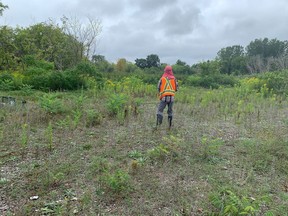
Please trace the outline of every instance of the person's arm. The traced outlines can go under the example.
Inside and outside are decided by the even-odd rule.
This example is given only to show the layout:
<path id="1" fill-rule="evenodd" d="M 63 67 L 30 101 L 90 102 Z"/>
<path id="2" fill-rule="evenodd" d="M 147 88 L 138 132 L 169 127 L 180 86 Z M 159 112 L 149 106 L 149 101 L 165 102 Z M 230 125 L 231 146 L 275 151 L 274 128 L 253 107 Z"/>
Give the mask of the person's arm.
<path id="1" fill-rule="evenodd" d="M 158 92 L 160 92 L 161 84 L 162 84 L 162 80 L 160 79 L 158 83 Z"/>

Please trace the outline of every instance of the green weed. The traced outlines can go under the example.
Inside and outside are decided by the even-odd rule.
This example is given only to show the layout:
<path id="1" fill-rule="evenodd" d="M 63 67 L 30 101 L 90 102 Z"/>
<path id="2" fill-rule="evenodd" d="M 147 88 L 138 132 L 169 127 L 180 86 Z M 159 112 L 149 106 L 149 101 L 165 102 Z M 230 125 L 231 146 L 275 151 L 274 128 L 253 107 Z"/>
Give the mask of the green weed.
<path id="1" fill-rule="evenodd" d="M 34 91 L 33 88 L 33 86 L 27 84 L 23 84 L 20 89 L 21 90 L 21 94 L 28 96 L 31 96 Z"/>
<path id="2" fill-rule="evenodd" d="M 75 129 L 78 125 L 81 119 L 82 115 L 83 115 L 81 110 L 74 110 L 76 111 L 72 111 L 73 118 L 72 119 L 72 128 Z"/>
<path id="3" fill-rule="evenodd" d="M 157 160 L 165 160 L 170 154 L 170 149 L 166 146 L 163 144 L 159 144 L 159 145 L 153 148 L 148 150 L 147 153 L 148 156 L 152 161 Z"/>
<path id="4" fill-rule="evenodd" d="M 86 127 L 93 127 L 101 124 L 103 118 L 101 113 L 98 111 L 93 109 L 89 109 L 85 111 Z"/>
<path id="5" fill-rule="evenodd" d="M 10 181 L 6 178 L 0 178 L 0 185 L 4 185 L 8 183 Z"/>
<path id="6" fill-rule="evenodd" d="M 89 168 L 89 173 L 92 177 L 96 177 L 99 174 L 105 173 L 109 171 L 110 170 L 110 166 L 109 162 L 105 158 L 99 157 L 98 156 L 93 158 L 88 168 Z"/>
<path id="7" fill-rule="evenodd" d="M 125 171 L 121 169 L 117 169 L 115 172 L 111 173 L 107 173 L 103 180 L 104 185 L 106 186 L 108 190 L 116 194 L 125 194 L 131 190 L 132 188 L 131 184 L 130 183 L 130 178 L 129 174 Z"/>
<path id="8" fill-rule="evenodd" d="M 202 155 L 202 158 L 205 159 L 210 160 L 214 157 L 217 157 L 219 153 L 219 148 L 224 144 L 223 140 L 219 139 L 220 138 L 213 139 L 206 137 L 208 136 L 204 136 L 201 138 L 200 149 L 200 155 Z"/>
<path id="9" fill-rule="evenodd" d="M 49 151 L 52 151 L 54 147 L 53 142 L 53 129 L 51 121 L 50 121 L 46 129 L 45 133 L 47 141 L 47 143 Z"/>
<path id="10" fill-rule="evenodd" d="M 230 190 L 226 190 L 221 192 L 220 193 L 211 195 L 210 198 L 209 198 L 212 204 L 212 205 L 218 210 L 212 213 L 216 213 L 220 215 L 226 216 L 231 215 L 255 215 L 257 212 L 259 208 L 259 203 L 254 200 L 256 199 L 252 198 L 249 198 L 244 196 L 242 197 L 237 196 L 235 193 Z"/>
<path id="11" fill-rule="evenodd" d="M 107 106 L 108 112 L 111 116 L 124 115 L 125 105 L 127 104 L 128 100 L 127 101 L 127 96 L 123 94 L 112 94 L 108 99 Z"/>
<path id="12" fill-rule="evenodd" d="M 144 156 L 140 151 L 134 150 L 132 152 L 131 150 L 128 154 L 128 158 L 129 157 L 136 160 L 137 159 L 138 159 Z"/>
<path id="13" fill-rule="evenodd" d="M 60 99 L 56 98 L 59 96 L 57 94 L 49 93 L 49 94 L 47 93 L 40 97 L 39 100 L 40 107 L 44 109 L 47 113 L 54 114 L 58 114 L 63 113 L 67 110 L 66 109 L 63 103 Z"/>
<path id="14" fill-rule="evenodd" d="M 28 144 L 28 126 L 26 123 L 22 125 L 22 129 L 21 142 L 21 146 L 23 152 L 24 150 L 24 148 L 25 150 Z"/>

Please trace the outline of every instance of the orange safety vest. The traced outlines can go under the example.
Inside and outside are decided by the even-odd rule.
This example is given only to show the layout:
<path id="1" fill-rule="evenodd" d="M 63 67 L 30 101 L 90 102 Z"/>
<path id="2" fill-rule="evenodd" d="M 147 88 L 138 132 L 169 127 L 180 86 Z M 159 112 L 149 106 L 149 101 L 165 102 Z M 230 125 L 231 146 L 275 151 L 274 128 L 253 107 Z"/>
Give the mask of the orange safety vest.
<path id="1" fill-rule="evenodd" d="M 160 100 L 165 96 L 174 96 L 175 94 L 176 88 L 176 84 L 175 79 L 171 79 L 170 81 L 167 77 L 162 77 L 161 79 L 161 83 L 159 96 Z"/>

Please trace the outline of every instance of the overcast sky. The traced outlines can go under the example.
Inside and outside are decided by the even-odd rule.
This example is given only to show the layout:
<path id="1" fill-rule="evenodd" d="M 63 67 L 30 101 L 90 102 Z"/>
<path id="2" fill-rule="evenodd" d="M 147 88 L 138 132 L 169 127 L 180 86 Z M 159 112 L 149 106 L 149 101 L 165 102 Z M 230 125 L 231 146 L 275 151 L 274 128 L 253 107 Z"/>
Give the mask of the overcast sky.
<path id="1" fill-rule="evenodd" d="M 0 24 L 4 25 L 26 27 L 37 23 L 46 21 L 50 18 L 57 22 L 63 15 L 77 17 L 84 20 L 88 17 L 100 20 L 103 26 L 99 39 L 96 54 L 103 55 L 109 62 L 115 62 L 120 58 L 124 58 L 134 63 L 136 58 L 145 58 L 151 54 L 158 54 L 161 63 L 175 64 L 178 58 L 190 65 L 203 61 L 214 59 L 221 48 L 234 45 L 241 45 L 245 48 L 252 40 L 267 38 L 271 39 L 276 38 L 283 41 L 288 39 L 288 0 L 165 0 L 26 0 L 2 0 L 2 4 L 10 6 L 0 18 Z"/>

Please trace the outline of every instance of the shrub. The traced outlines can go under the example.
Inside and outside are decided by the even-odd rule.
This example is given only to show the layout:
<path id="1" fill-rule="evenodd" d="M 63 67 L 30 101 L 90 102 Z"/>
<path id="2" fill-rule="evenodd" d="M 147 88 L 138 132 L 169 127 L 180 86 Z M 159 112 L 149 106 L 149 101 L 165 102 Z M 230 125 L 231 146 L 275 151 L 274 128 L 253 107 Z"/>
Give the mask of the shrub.
<path id="1" fill-rule="evenodd" d="M 280 72 L 270 72 L 262 74 L 258 77 L 261 79 L 265 82 L 268 89 L 273 89 L 273 93 L 274 92 L 278 94 L 288 93 L 288 71 L 282 71 Z"/>
<path id="2" fill-rule="evenodd" d="M 195 86 L 200 86 L 201 77 L 199 76 L 188 76 L 186 82 L 188 85 Z"/>
<path id="3" fill-rule="evenodd" d="M 87 87 L 86 83 L 83 77 L 82 77 L 78 74 L 77 74 L 72 70 L 67 70 L 66 72 L 65 70 L 63 75 L 64 75 L 66 87 L 65 89 L 70 90 L 82 89 L 86 89 Z"/>
<path id="4" fill-rule="evenodd" d="M 255 90 L 258 92 L 262 89 L 261 88 L 264 84 L 265 83 L 264 80 L 260 79 L 256 77 L 248 77 L 250 78 L 246 78 L 242 80 L 241 79 L 241 83 L 240 81 L 242 87 L 244 87 L 250 91 Z"/>
<path id="5" fill-rule="evenodd" d="M 54 71 L 49 74 L 47 82 L 49 90 L 53 90 L 51 91 L 58 90 L 69 90 L 69 84 L 68 84 L 66 79 L 63 73 L 61 72 Z"/>
<path id="6" fill-rule="evenodd" d="M 84 61 L 80 63 L 75 67 L 75 70 L 74 68 L 75 73 L 80 74 L 84 75 L 83 74 L 92 76 L 96 75 L 97 71 L 96 66 L 91 63 Z"/>
<path id="7" fill-rule="evenodd" d="M 101 113 L 95 110 L 88 109 L 90 110 L 86 110 L 86 127 L 92 127 L 98 125 L 100 125 L 102 121 L 102 117 Z"/>
<path id="8" fill-rule="evenodd" d="M 113 174 L 108 173 L 106 177 L 104 179 L 104 183 L 107 187 L 110 190 L 114 193 L 118 193 L 116 194 L 128 192 L 131 188 L 130 183 L 130 177 L 128 173 L 120 169 L 119 169 L 112 173 Z"/>
<path id="9" fill-rule="evenodd" d="M 89 62 L 84 61 L 80 63 L 72 70 L 74 74 L 83 80 L 87 80 L 87 76 L 89 78 L 93 77 L 91 78 L 95 79 L 97 86 L 98 89 L 102 89 L 104 86 L 104 82 L 102 74 L 98 72 L 96 66 Z"/>
<path id="10" fill-rule="evenodd" d="M 25 76 L 23 80 L 23 84 L 30 85 L 28 86 L 33 86 L 33 89 L 43 90 L 44 91 L 48 91 L 49 89 L 49 84 L 50 80 L 49 78 L 49 74 L 45 73 L 41 74 L 37 74 L 29 76 Z"/>
<path id="11" fill-rule="evenodd" d="M 193 86 L 197 86 L 207 88 L 217 89 L 218 88 L 221 86 L 233 86 L 238 83 L 237 79 L 233 76 L 228 75 L 224 74 L 211 74 L 213 75 L 193 76 L 189 76 L 186 81 L 187 84 Z"/>
<path id="12" fill-rule="evenodd" d="M 143 82 L 148 84 L 152 84 L 156 85 L 158 82 L 161 76 L 162 75 L 149 74 L 145 74 L 147 75 L 143 75 Z"/>
<path id="13" fill-rule="evenodd" d="M 235 85 L 239 83 L 237 82 L 239 82 L 235 76 L 233 76 L 225 74 L 217 74 L 213 75 L 213 78 L 216 83 L 220 84 L 220 85 L 233 87 Z"/>
<path id="14" fill-rule="evenodd" d="M 48 93 L 50 94 L 44 94 L 41 98 L 40 96 L 39 101 L 40 107 L 44 109 L 47 113 L 56 114 L 65 112 L 66 109 L 63 103 L 60 99 L 58 99 L 56 94 Z"/>
<path id="15" fill-rule="evenodd" d="M 209 214 L 214 215 L 214 214 L 225 215 L 255 215 L 259 209 L 259 203 L 254 201 L 253 199 L 249 199 L 248 197 L 240 197 L 238 196 L 230 190 L 224 190 L 217 194 L 214 194 L 210 196 L 210 201 L 212 202 L 213 206 L 217 208 L 217 211 L 214 212 Z"/>
<path id="16" fill-rule="evenodd" d="M 17 89 L 17 85 L 16 87 L 13 76 L 9 73 L 8 73 L 5 72 L 0 74 L 0 90 L 7 91 L 13 90 Z"/>
<path id="17" fill-rule="evenodd" d="M 4 72 L 5 73 L 1 73 L 0 76 L 0 83 L 2 81 L 9 80 L 13 81 L 13 77 L 10 73 Z"/>
<path id="18" fill-rule="evenodd" d="M 23 59 L 23 63 L 27 65 L 29 67 L 33 67 L 40 68 L 46 71 L 53 70 L 54 70 L 54 63 L 45 61 L 46 60 L 38 60 L 35 56 L 31 55 L 26 55 Z"/>
<path id="19" fill-rule="evenodd" d="M 35 89 L 46 91 L 51 90 L 51 91 L 62 90 L 78 90 L 76 89 L 86 88 L 86 84 L 84 79 L 78 74 L 77 75 L 74 71 L 68 70 L 63 72 L 59 71 L 50 71 L 48 72 L 40 68 L 31 68 L 26 74 L 26 75 L 23 80 L 23 84 L 31 86 Z"/>
<path id="20" fill-rule="evenodd" d="M 123 94 L 112 94 L 108 100 L 107 104 L 107 108 L 110 115 L 112 116 L 116 116 L 121 113 L 124 112 L 125 106 L 127 102 L 127 96 Z"/>
<path id="21" fill-rule="evenodd" d="M 3 80 L 5 81 L 0 81 L 0 90 L 7 91 L 15 90 L 14 82 L 11 80 Z"/>

